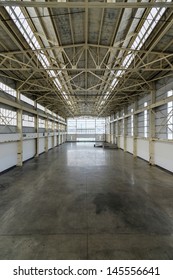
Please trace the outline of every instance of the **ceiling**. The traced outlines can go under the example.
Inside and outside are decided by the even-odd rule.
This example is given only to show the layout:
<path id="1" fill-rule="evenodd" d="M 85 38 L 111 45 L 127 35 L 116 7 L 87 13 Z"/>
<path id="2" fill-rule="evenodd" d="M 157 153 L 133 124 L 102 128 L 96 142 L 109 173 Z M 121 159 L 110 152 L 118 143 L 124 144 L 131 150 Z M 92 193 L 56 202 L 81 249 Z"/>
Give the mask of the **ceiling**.
<path id="1" fill-rule="evenodd" d="M 155 82 L 166 76 L 172 76 L 173 72 L 173 5 L 172 1 L 117 1 L 111 0 L 99 1 L 69 1 L 62 0 L 58 1 L 0 1 L 0 78 L 11 78 L 14 82 L 18 91 L 58 114 L 64 117 L 83 116 L 108 116 L 135 100 L 139 96 L 150 93 L 155 87 Z"/>

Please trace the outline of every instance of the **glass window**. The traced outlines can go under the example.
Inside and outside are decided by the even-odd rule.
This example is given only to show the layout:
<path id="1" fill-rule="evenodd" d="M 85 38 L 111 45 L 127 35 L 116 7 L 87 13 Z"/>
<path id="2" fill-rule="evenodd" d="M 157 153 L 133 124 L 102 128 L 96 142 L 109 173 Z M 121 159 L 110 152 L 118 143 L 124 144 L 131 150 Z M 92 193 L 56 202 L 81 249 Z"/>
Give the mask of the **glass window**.
<path id="1" fill-rule="evenodd" d="M 73 118 L 75 119 L 69 118 L 67 121 L 67 130 L 68 134 L 86 134 L 104 134 L 105 132 L 105 119 L 103 118 L 92 118 L 82 117 L 80 118 Z M 81 136 L 80 139 L 82 139 Z"/>
<path id="2" fill-rule="evenodd" d="M 34 127 L 34 117 L 26 114 L 23 114 L 22 118 L 23 122 L 23 126 L 26 127 Z"/>
<path id="3" fill-rule="evenodd" d="M 148 114 L 146 109 L 145 111 L 144 109 L 144 137 L 147 137 L 148 129 L 147 125 L 148 127 L 148 121 L 147 118 L 148 120 L 147 114 Z M 144 107 L 146 107 L 147 106 L 147 102 L 144 102 Z"/>
<path id="4" fill-rule="evenodd" d="M 131 115 L 132 113 L 131 118 L 131 136 L 133 136 L 134 132 L 134 127 L 133 122 L 134 122 L 133 109 L 131 109 Z"/>
<path id="5" fill-rule="evenodd" d="M 20 98 L 21 100 L 33 106 L 34 106 L 34 101 L 27 97 L 22 94 L 21 93 Z"/>
<path id="6" fill-rule="evenodd" d="M 167 136 L 169 140 L 172 140 L 173 138 L 173 101 L 169 101 L 171 102 L 168 102 L 167 107 Z M 168 90 L 167 97 L 173 96 L 173 90 L 170 90 L 169 92 Z"/>
<path id="7" fill-rule="evenodd" d="M 0 125 L 5 126 L 10 126 L 8 125 L 15 126 L 17 125 L 17 115 L 16 111 L 11 110 L 3 108 L 0 108 Z"/>
<path id="8" fill-rule="evenodd" d="M 39 128 L 45 128 L 45 120 L 40 118 L 39 119 L 39 123 L 38 124 Z"/>
<path id="9" fill-rule="evenodd" d="M 31 49 L 35 50 L 37 49 L 41 49 L 41 47 L 36 37 L 23 13 L 19 7 L 12 6 L 10 7 L 7 6 L 6 9 L 9 14 L 25 39 L 28 43 L 31 48 Z M 50 68 L 50 63 L 47 58 L 45 54 L 43 53 L 38 52 L 36 55 L 38 59 L 47 72 L 50 77 L 56 77 L 57 75 L 57 73 L 56 72 L 52 70 L 48 70 L 49 66 Z M 60 82 L 58 78 L 57 77 L 54 81 L 54 83 L 58 89 L 61 89 L 62 87 Z M 64 2 L 63 0 L 59 2 Z M 65 99 L 64 95 L 63 96 Z"/>
<path id="10" fill-rule="evenodd" d="M 13 89 L 5 84 L 1 82 L 0 83 L 0 90 L 1 90 L 10 95 L 16 97 L 17 96 L 16 92 L 17 91 Z"/>

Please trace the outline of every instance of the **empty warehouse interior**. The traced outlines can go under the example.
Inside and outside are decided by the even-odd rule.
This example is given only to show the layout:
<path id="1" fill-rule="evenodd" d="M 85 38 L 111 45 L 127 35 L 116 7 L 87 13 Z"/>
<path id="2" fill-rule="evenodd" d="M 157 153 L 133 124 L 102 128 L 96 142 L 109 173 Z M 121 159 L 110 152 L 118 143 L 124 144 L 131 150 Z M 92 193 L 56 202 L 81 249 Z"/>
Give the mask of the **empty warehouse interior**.
<path id="1" fill-rule="evenodd" d="M 129 0 L 72 1 L 68 0 L 46 1 L 1 1 L 0 2 L 0 260 L 46 259 L 72 260 L 150 259 L 173 260 L 173 74 L 173 2 L 169 0 L 162 1 L 152 0 L 139 1 Z"/>

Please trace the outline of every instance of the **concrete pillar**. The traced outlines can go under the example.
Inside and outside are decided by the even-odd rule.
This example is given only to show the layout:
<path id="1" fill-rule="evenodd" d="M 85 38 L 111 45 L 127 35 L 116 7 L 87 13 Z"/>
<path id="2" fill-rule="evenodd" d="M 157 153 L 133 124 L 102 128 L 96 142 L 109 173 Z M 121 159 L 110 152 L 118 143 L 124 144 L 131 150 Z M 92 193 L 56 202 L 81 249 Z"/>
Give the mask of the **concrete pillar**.
<path id="1" fill-rule="evenodd" d="M 52 123 L 52 133 L 53 131 L 52 140 L 52 148 L 56 147 L 55 146 L 55 118 Z"/>
<path id="2" fill-rule="evenodd" d="M 39 117 L 37 114 L 34 119 L 35 123 L 35 131 L 37 134 L 36 141 L 35 142 L 36 148 L 36 152 L 35 157 L 38 157 L 39 155 Z"/>
<path id="3" fill-rule="evenodd" d="M 119 117 L 118 115 L 117 122 L 117 145 L 119 149 L 120 147 L 120 124 Z"/>
<path id="4" fill-rule="evenodd" d="M 116 135 L 115 126 L 115 122 L 113 122 L 113 144 L 116 144 Z"/>
<path id="5" fill-rule="evenodd" d="M 22 166 L 23 164 L 23 140 L 22 123 L 22 111 L 23 113 L 22 109 L 17 109 L 17 131 L 19 134 L 19 140 L 17 142 L 17 166 Z M 19 104 L 20 100 L 20 94 L 18 90 L 17 92 L 17 101 Z"/>
<path id="6" fill-rule="evenodd" d="M 149 109 L 149 164 L 153 165 L 155 164 L 154 151 L 154 146 L 155 130 L 155 116 L 154 107 L 153 109 Z M 153 88 L 151 92 L 151 102 L 153 105 L 156 101 L 156 91 L 155 86 L 153 83 Z"/>
<path id="7" fill-rule="evenodd" d="M 113 123 L 110 123 L 110 143 L 113 143 L 113 131 L 112 127 Z"/>
<path id="8" fill-rule="evenodd" d="M 58 144 L 57 132 L 58 128 L 57 126 L 57 122 L 55 122 L 55 146 L 59 145 Z"/>
<path id="9" fill-rule="evenodd" d="M 35 152 L 35 157 L 38 157 L 39 155 L 39 118 L 38 114 L 34 116 L 34 125 L 35 131 L 37 134 L 35 141 L 35 148 L 36 154 Z M 35 110 L 37 110 L 37 103 L 35 100 Z"/>
<path id="10" fill-rule="evenodd" d="M 57 135 L 58 139 L 58 146 L 60 143 L 60 126 L 58 122 L 57 126 L 58 132 L 58 137 Z"/>
<path id="11" fill-rule="evenodd" d="M 124 111 L 124 117 L 123 115 L 124 119 L 124 129 L 123 133 L 124 141 L 124 152 L 128 151 L 127 150 L 127 118 L 125 117 L 127 114 L 127 108 L 125 108 Z"/>
<path id="12" fill-rule="evenodd" d="M 65 119 L 66 124 L 65 127 L 65 143 L 67 140 L 67 119 Z M 96 127 L 95 130 L 96 132 Z"/>
<path id="13" fill-rule="evenodd" d="M 138 128 L 138 115 L 136 114 L 134 114 L 133 121 L 133 156 L 136 157 L 137 155 L 137 144 Z M 137 101 L 135 101 L 134 106 L 134 112 L 137 111 L 138 105 Z"/>
<path id="14" fill-rule="evenodd" d="M 46 118 L 45 121 L 45 152 L 48 152 L 48 118 Z"/>

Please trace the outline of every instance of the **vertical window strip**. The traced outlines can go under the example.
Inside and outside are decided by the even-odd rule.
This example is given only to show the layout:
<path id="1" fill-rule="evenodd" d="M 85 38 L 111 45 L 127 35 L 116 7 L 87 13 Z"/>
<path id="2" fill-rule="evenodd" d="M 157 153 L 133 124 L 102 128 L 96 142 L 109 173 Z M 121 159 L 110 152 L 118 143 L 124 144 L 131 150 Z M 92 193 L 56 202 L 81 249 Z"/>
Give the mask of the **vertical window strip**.
<path id="1" fill-rule="evenodd" d="M 133 109 L 131 109 L 131 114 L 132 112 L 131 119 L 131 136 L 135 135 L 134 134 L 134 128 L 133 124 L 134 120 Z"/>
<path id="2" fill-rule="evenodd" d="M 169 140 L 173 140 L 173 101 L 171 101 L 167 103 L 167 137 Z M 173 90 L 171 90 L 167 92 L 167 97 L 173 96 Z"/>
<path id="3" fill-rule="evenodd" d="M 14 7 L 16 6 L 8 7 L 9 6 L 5 7 L 7 11 L 11 17 L 21 33 L 24 37 L 28 43 L 32 50 L 42 49 L 34 33 L 28 23 L 24 15 L 19 7 Z M 41 53 L 36 53 L 36 55 L 38 59 L 47 72 L 50 77 L 55 77 L 57 76 L 54 70 L 48 70 L 49 66 L 50 68 L 50 64 L 45 54 L 40 52 Z M 61 83 L 60 82 L 58 78 L 57 77 L 54 81 L 55 86 L 60 90 L 62 89 Z"/>
<path id="4" fill-rule="evenodd" d="M 147 137 L 148 129 L 147 125 L 148 121 L 147 120 L 147 114 L 148 116 L 147 111 L 148 110 L 144 110 L 144 137 Z M 144 102 L 144 107 L 148 106 L 147 105 L 147 102 Z"/>

